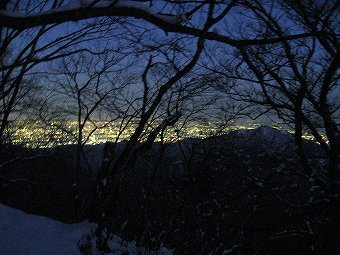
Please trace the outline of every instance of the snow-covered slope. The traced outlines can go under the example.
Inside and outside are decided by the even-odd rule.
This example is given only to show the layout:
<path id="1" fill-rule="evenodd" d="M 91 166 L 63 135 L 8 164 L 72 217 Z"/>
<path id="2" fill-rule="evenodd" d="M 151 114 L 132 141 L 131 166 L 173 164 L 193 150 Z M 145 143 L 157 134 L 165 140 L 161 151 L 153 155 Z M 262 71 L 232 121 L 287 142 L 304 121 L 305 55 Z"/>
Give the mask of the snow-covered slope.
<path id="1" fill-rule="evenodd" d="M 84 233 L 89 232 L 93 227 L 90 223 L 85 223 L 69 225 L 59 222 L 51 220 L 42 216 L 30 215 L 18 210 L 0 204 L 0 254 L 17 255 L 25 254 L 30 255 L 44 255 L 48 254 L 52 255 L 73 254 L 80 254 L 77 248 L 77 243 Z"/>
<path id="2" fill-rule="evenodd" d="M 19 210 L 8 207 L 4 205 L 0 204 L 0 255 L 81 255 L 77 247 L 78 241 L 85 235 L 90 233 L 95 228 L 95 224 L 85 222 L 78 224 L 69 225 L 40 216 L 27 214 Z M 115 255 L 127 254 L 131 255 L 140 254 L 134 242 L 121 242 L 120 237 L 114 236 L 109 245 L 113 252 L 110 254 Z M 165 255 L 169 255 L 172 253 L 169 250 L 163 249 L 156 254 Z"/>

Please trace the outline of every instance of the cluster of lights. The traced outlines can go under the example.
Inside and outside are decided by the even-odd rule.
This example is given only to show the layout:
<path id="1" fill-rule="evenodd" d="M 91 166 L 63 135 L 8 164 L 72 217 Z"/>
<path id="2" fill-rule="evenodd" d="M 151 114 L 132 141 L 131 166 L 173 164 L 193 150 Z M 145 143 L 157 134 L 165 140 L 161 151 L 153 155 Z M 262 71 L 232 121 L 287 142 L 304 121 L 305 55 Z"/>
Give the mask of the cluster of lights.
<path id="1" fill-rule="evenodd" d="M 51 147 L 59 145 L 76 144 L 77 142 L 78 122 L 50 123 L 50 125 L 46 125 L 38 121 L 35 122 L 27 122 L 18 124 L 12 130 L 11 138 L 13 144 L 29 147 Z M 128 139 L 135 130 L 136 124 L 132 124 L 125 128 L 123 132 L 120 132 L 120 123 L 111 123 L 109 126 L 102 122 L 96 122 L 96 123 L 85 125 L 83 132 L 83 140 L 88 137 L 87 144 L 99 144 L 111 141 L 111 142 L 120 141 Z M 194 122 L 187 125 L 179 130 L 174 127 L 170 127 L 164 135 L 164 140 L 167 142 L 172 142 L 179 139 L 192 138 L 205 138 L 219 131 L 219 127 L 214 123 L 194 123 Z M 260 125 L 250 125 L 248 122 L 243 125 L 231 125 L 223 131 L 225 132 L 246 129 L 254 129 Z M 305 139 L 311 139 L 311 137 L 306 134 Z M 281 127 L 275 127 L 278 129 L 284 129 Z"/>
<path id="2" fill-rule="evenodd" d="M 11 138 L 12 144 L 22 145 L 28 147 L 51 147 L 59 145 L 72 144 L 76 144 L 77 142 L 78 122 L 52 123 L 49 125 L 37 121 L 35 122 L 27 122 L 16 125 L 12 130 Z M 120 123 L 113 123 L 109 125 L 105 125 L 105 123 L 95 122 L 97 123 L 85 125 L 83 132 L 83 139 L 89 138 L 86 144 L 98 144 L 110 141 L 116 141 L 118 136 L 118 141 L 129 139 L 131 135 L 135 130 L 136 124 L 132 124 L 125 128 L 123 132 L 120 132 Z M 199 138 L 204 138 L 216 132 L 218 128 L 211 123 L 200 124 L 198 123 L 192 123 L 178 130 L 176 127 L 170 127 L 164 135 L 164 140 L 169 142 L 190 137 Z"/>

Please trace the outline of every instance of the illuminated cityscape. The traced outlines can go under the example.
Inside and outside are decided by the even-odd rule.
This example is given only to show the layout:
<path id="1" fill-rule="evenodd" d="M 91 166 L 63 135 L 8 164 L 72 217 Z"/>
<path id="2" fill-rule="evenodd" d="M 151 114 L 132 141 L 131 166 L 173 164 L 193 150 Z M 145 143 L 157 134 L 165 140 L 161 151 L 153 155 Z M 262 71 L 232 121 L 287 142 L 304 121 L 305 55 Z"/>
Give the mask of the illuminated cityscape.
<path id="1" fill-rule="evenodd" d="M 59 145 L 72 144 L 76 144 L 77 142 L 78 122 L 54 123 L 47 125 L 39 121 L 35 122 L 23 122 L 21 123 L 11 130 L 11 140 L 13 144 L 29 147 L 51 147 Z M 97 122 L 85 125 L 83 132 L 83 141 L 88 138 L 85 144 L 97 144 L 104 143 L 109 141 L 113 142 L 117 140 L 122 141 L 128 139 L 134 131 L 136 124 L 131 124 L 122 131 L 121 132 L 120 122 L 108 124 Z M 170 127 L 164 135 L 164 140 L 167 142 L 172 142 L 177 140 L 191 137 L 192 138 L 203 138 L 220 132 L 224 132 L 241 129 L 250 129 L 255 128 L 259 125 L 232 125 L 222 130 L 214 123 L 190 123 L 178 130 L 178 127 Z"/>
<path id="2" fill-rule="evenodd" d="M 34 122 L 22 122 L 10 131 L 11 142 L 16 145 L 34 148 L 54 147 L 59 145 L 76 144 L 78 136 L 78 122 L 51 123 L 47 125 L 39 121 Z M 164 135 L 164 142 L 173 142 L 180 139 L 191 138 L 198 138 L 202 139 L 212 135 L 225 133 L 236 130 L 254 129 L 260 126 L 259 124 L 254 124 L 246 121 L 242 124 L 232 124 L 222 129 L 217 123 L 189 123 L 185 125 L 179 130 L 177 126 L 182 126 L 180 122 L 176 127 L 169 127 Z M 120 122 L 107 124 L 103 122 L 96 122 L 94 123 L 90 123 L 84 126 L 82 137 L 83 137 L 82 142 L 93 145 L 107 142 L 111 142 L 127 140 L 135 130 L 136 124 L 131 124 L 122 130 Z M 302 137 L 309 140 L 314 140 L 311 135 L 306 134 Z M 293 131 L 285 129 L 279 126 L 275 126 L 275 128 L 293 133 Z M 156 139 L 159 141 L 160 137 Z"/>

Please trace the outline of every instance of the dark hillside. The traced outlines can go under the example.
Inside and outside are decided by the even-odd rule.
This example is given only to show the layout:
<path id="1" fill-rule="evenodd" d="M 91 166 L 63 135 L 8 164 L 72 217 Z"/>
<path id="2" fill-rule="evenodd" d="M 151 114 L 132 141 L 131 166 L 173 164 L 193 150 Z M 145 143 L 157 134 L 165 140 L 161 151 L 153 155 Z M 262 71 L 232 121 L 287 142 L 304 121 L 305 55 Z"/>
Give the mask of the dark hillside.
<path id="1" fill-rule="evenodd" d="M 175 249 L 175 254 L 223 254 L 223 251 L 232 249 L 236 254 L 252 254 L 257 251 L 261 254 L 309 254 L 312 244 L 315 254 L 330 254 L 340 247 L 339 234 L 339 202 L 328 203 L 327 195 L 320 185 L 304 175 L 294 151 L 293 137 L 288 133 L 267 127 L 251 130 L 235 131 L 223 136 L 213 137 L 202 140 L 196 139 L 188 139 L 172 144 L 163 145 L 156 143 L 150 151 L 144 153 L 128 172 L 116 174 L 120 184 L 118 203 L 115 213 L 115 220 L 111 230 L 128 240 L 136 240 L 138 244 L 153 250 L 162 244 Z M 75 150 L 74 145 L 43 150 L 13 149 L 22 159 L 12 162 L 1 169 L 1 202 L 37 214 L 41 214 L 68 222 L 75 222 L 72 197 L 72 184 Z M 86 153 L 90 166 L 83 162 L 83 168 L 80 193 L 84 202 L 83 219 L 87 218 L 95 176 L 103 154 L 103 145 L 86 147 Z M 319 175 L 323 175 L 323 155 L 318 145 L 309 141 L 304 141 L 310 162 L 320 169 Z"/>

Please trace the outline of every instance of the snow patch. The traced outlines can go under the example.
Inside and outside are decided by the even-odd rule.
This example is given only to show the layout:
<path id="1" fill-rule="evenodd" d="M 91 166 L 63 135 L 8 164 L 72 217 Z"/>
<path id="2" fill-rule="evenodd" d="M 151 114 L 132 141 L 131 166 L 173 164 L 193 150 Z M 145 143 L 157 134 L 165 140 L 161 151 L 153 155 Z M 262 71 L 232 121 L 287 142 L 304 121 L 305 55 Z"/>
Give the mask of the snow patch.
<path id="1" fill-rule="evenodd" d="M 0 254 L 17 255 L 82 255 L 78 248 L 79 245 L 83 247 L 87 243 L 81 243 L 87 240 L 93 243 L 93 232 L 96 228 L 96 224 L 85 222 L 77 224 L 66 224 L 41 216 L 27 214 L 19 210 L 8 207 L 4 205 L 0 204 Z M 140 252 L 142 248 L 138 248 L 135 242 L 128 242 L 123 240 L 117 236 L 113 236 L 109 244 L 113 252 L 107 255 L 116 255 L 127 254 L 131 255 L 144 254 Z M 157 254 L 162 255 L 172 255 L 171 251 L 165 248 L 162 248 Z"/>

